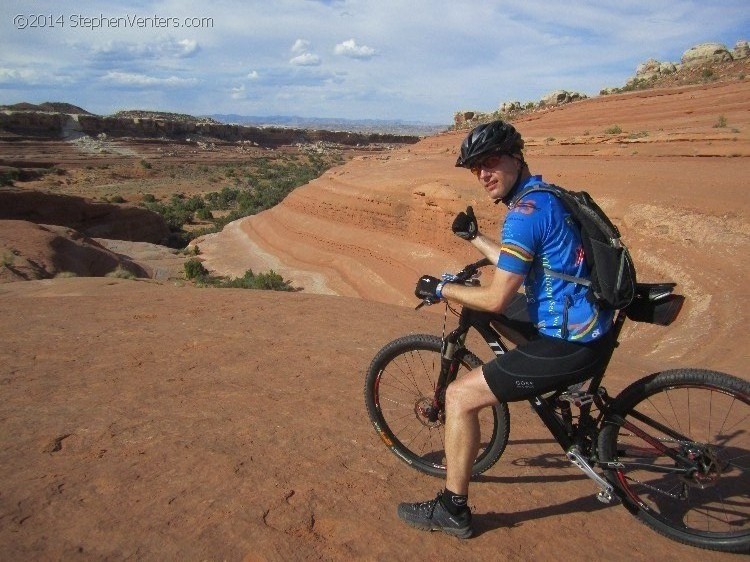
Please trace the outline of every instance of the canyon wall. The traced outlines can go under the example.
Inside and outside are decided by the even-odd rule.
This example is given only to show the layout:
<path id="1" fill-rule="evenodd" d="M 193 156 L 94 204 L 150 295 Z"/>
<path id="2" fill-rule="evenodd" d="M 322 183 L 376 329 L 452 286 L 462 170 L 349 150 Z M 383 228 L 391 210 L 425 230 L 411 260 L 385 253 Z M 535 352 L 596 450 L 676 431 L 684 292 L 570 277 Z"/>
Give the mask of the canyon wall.
<path id="1" fill-rule="evenodd" d="M 67 138 L 85 134 L 94 137 L 104 133 L 110 137 L 152 138 L 167 138 L 175 140 L 184 140 L 192 137 L 229 142 L 247 142 L 270 148 L 299 143 L 313 143 L 321 141 L 349 146 L 379 144 L 414 144 L 420 137 L 372 133 L 366 134 L 347 132 L 277 128 L 264 128 L 208 122 L 131 117 L 109 117 L 86 114 L 71 114 L 54 112 L 0 110 L 0 129 L 15 135 L 40 137 Z"/>
<path id="2" fill-rule="evenodd" d="M 626 326 L 624 337 L 640 357 L 654 355 L 667 362 L 687 357 L 729 367 L 747 359 L 745 352 L 730 345 L 731 335 L 748 324 L 746 308 L 739 308 L 750 266 L 735 256 L 746 255 L 750 246 L 750 211 L 744 179 L 750 174 L 750 81 L 601 96 L 514 121 L 526 140 L 526 156 L 533 172 L 570 189 L 589 191 L 619 227 L 635 258 L 641 282 L 675 281 L 688 300 L 677 327 L 666 332 L 650 326 Z M 219 274 L 241 275 L 246 269 L 277 271 L 307 292 L 335 294 L 407 306 L 418 304 L 412 290 L 421 274 L 439 275 L 482 257 L 469 245 L 451 234 L 450 226 L 455 214 L 472 204 L 483 232 L 496 237 L 506 209 L 491 203 L 471 173 L 453 166 L 464 132 L 450 132 L 424 139 L 420 143 L 381 155 L 361 156 L 296 190 L 275 208 L 229 225 L 223 232 L 196 241 L 208 268 Z"/>

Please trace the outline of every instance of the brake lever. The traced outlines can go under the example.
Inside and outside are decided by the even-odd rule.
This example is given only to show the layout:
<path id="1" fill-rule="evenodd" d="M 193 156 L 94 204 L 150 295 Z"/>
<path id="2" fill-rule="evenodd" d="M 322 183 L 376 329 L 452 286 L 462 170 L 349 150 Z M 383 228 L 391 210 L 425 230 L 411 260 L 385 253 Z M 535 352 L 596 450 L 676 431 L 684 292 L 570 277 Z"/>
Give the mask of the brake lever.
<path id="1" fill-rule="evenodd" d="M 415 310 L 419 310 L 421 308 L 426 305 L 429 306 L 436 304 L 437 304 L 442 301 L 439 300 L 439 299 L 433 302 L 429 298 L 425 298 L 427 299 L 424 299 L 416 306 Z"/>

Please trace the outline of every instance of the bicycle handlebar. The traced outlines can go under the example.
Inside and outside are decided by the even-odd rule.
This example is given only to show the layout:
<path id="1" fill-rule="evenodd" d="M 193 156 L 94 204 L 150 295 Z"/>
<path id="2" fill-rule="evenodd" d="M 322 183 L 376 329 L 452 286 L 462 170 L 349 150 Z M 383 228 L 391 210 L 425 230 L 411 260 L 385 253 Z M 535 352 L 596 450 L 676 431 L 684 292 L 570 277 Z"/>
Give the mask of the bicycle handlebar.
<path id="1" fill-rule="evenodd" d="M 482 258 L 482 259 L 466 266 L 459 272 L 450 278 L 449 282 L 461 283 L 470 280 L 477 272 L 481 268 L 493 263 L 487 258 Z"/>
<path id="2" fill-rule="evenodd" d="M 462 270 L 455 274 L 445 273 L 442 276 L 443 281 L 448 283 L 467 284 L 473 281 L 479 269 L 493 263 L 487 258 L 483 258 L 476 262 L 466 265 Z M 420 304 L 416 307 L 416 310 L 420 309 L 422 306 L 435 304 L 437 303 L 429 299 L 423 299 Z"/>

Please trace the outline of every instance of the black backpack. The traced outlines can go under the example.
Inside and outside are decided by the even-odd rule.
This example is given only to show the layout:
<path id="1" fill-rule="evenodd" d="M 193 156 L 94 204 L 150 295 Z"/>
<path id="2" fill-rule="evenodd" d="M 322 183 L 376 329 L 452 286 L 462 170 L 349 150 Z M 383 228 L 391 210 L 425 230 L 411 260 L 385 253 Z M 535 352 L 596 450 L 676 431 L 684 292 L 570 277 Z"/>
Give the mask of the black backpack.
<path id="1" fill-rule="evenodd" d="M 632 259 L 626 247 L 621 240 L 619 231 L 587 192 L 573 192 L 552 184 L 544 184 L 532 187 L 515 198 L 511 203 L 511 207 L 528 194 L 535 192 L 548 192 L 558 197 L 571 215 L 579 228 L 586 261 L 590 274 L 589 279 L 571 276 L 544 268 L 545 274 L 589 287 L 591 297 L 603 307 L 613 309 L 621 309 L 627 307 L 634 299 L 636 284 L 636 273 Z"/>

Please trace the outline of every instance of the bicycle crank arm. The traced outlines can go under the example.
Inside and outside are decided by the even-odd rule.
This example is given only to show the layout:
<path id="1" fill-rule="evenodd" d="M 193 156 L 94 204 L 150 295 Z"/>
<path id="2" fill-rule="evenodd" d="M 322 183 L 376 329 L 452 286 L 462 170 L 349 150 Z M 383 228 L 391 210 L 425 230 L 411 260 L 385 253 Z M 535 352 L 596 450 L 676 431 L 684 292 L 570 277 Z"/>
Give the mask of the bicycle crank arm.
<path id="1" fill-rule="evenodd" d="M 605 461 L 600 461 L 596 464 L 601 468 L 608 470 L 614 470 L 627 468 L 629 469 L 640 468 L 654 473 L 675 474 L 683 476 L 692 474 L 695 470 L 656 465 L 648 463 L 644 463 L 621 461 L 613 461 L 609 462 Z"/>
<path id="2" fill-rule="evenodd" d="M 603 503 L 609 504 L 614 498 L 613 494 L 614 490 L 613 486 L 598 474 L 594 470 L 588 462 L 584 458 L 576 446 L 573 446 L 567 452 L 567 458 L 588 477 L 595 482 L 600 489 L 596 496 L 597 499 Z"/>

